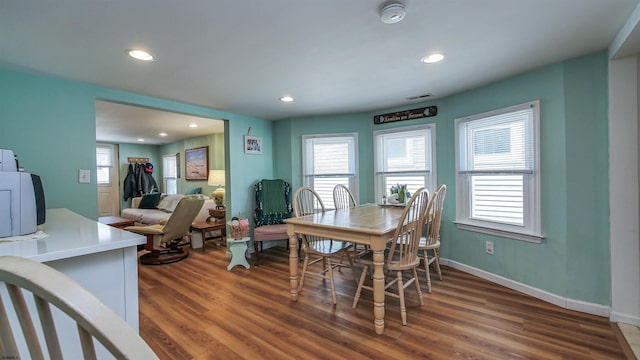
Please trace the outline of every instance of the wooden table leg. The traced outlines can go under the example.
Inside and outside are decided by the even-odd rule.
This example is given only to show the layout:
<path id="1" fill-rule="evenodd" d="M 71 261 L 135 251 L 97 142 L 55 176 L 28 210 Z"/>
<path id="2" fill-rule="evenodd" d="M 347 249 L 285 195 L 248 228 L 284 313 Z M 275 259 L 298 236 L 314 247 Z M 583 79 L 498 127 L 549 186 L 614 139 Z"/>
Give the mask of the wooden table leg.
<path id="1" fill-rule="evenodd" d="M 384 333 L 385 300 L 385 295 L 384 291 L 385 283 L 383 267 L 384 263 L 384 250 L 373 250 L 373 262 L 374 266 L 373 283 L 374 313 L 374 325 L 376 334 L 381 335 Z"/>
<path id="2" fill-rule="evenodd" d="M 298 236 L 294 233 L 289 233 L 289 245 L 290 253 L 289 251 L 290 273 L 290 287 L 291 285 L 290 293 L 292 301 L 297 301 L 298 297 L 298 245 L 297 247 L 298 240 Z"/>
<path id="3" fill-rule="evenodd" d="M 202 253 L 205 253 L 205 244 L 206 234 L 205 230 L 207 229 L 203 229 L 201 230 L 202 238 Z"/>

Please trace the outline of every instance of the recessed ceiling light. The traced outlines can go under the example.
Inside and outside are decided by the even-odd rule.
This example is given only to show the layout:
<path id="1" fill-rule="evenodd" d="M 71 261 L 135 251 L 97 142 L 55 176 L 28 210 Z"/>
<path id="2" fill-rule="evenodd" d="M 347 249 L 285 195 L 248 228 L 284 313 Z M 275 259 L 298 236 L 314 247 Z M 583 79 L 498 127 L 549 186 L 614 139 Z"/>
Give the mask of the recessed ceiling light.
<path id="1" fill-rule="evenodd" d="M 422 58 L 421 61 L 422 62 L 430 64 L 432 63 L 436 63 L 442 61 L 445 57 L 445 55 L 441 53 L 433 53 Z"/>
<path id="2" fill-rule="evenodd" d="M 162 137 L 166 137 L 167 135 L 168 134 L 164 132 L 160 132 L 158 135 Z"/>
<path id="3" fill-rule="evenodd" d="M 280 101 L 285 102 L 293 102 L 294 100 L 294 98 L 290 96 L 282 96 L 281 98 L 280 96 Z"/>
<path id="4" fill-rule="evenodd" d="M 128 49 L 125 51 L 130 57 L 143 61 L 153 61 L 154 57 L 149 53 L 143 50 L 137 49 Z"/>
<path id="5" fill-rule="evenodd" d="M 194 123 L 192 123 L 188 125 L 190 128 L 197 128 L 198 126 L 198 124 Z"/>
<path id="6" fill-rule="evenodd" d="M 143 142 L 146 141 L 142 138 L 138 138 L 137 141 L 139 142 Z"/>

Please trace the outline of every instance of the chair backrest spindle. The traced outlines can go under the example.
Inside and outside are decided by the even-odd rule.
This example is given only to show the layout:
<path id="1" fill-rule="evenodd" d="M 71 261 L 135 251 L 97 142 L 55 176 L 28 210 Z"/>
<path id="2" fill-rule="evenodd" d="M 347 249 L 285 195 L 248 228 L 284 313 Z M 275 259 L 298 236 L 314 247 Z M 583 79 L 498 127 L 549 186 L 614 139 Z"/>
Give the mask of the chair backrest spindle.
<path id="1" fill-rule="evenodd" d="M 333 196 L 334 204 L 336 209 L 342 209 L 347 208 L 356 207 L 357 205 L 355 198 L 349 189 L 349 188 L 341 184 L 337 184 L 333 190 Z"/>

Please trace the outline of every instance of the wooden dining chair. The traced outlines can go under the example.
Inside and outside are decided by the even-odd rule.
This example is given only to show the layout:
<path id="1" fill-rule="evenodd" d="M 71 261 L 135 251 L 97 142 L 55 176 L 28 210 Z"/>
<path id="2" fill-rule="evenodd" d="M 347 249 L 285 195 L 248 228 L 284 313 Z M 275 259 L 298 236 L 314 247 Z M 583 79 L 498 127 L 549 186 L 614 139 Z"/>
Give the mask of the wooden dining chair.
<path id="1" fill-rule="evenodd" d="M 440 229 L 443 206 L 446 193 L 446 184 L 441 184 L 436 190 L 429 202 L 427 217 L 425 221 L 425 228 L 426 226 L 425 236 L 421 237 L 419 247 L 419 255 L 422 259 L 424 266 L 424 270 L 426 274 L 428 293 L 432 292 L 430 272 L 430 266 L 434 267 L 438 275 L 439 280 L 442 280 L 442 274 L 440 266 L 440 249 L 441 245 L 440 236 Z"/>
<path id="2" fill-rule="evenodd" d="M 354 196 L 348 187 L 341 184 L 337 184 L 333 190 L 333 197 L 334 205 L 336 209 L 340 209 L 349 208 L 357 206 L 357 203 Z"/>
<path id="3" fill-rule="evenodd" d="M 303 241 L 304 255 L 303 267 L 298 290 L 300 293 L 306 275 L 319 277 L 330 282 L 333 303 L 337 304 L 333 273 L 333 269 L 345 266 L 338 263 L 333 263 L 330 259 L 334 256 L 346 253 L 349 263 L 349 267 L 353 267 L 353 262 L 351 257 L 347 252 L 352 247 L 351 243 L 309 235 L 301 235 Z M 294 192 L 293 200 L 294 216 L 298 217 L 318 213 L 325 214 L 325 208 L 323 203 L 318 194 L 311 187 L 301 187 Z M 308 270 L 309 266 L 322 261 L 323 267 L 320 272 L 313 272 Z"/>
<path id="4" fill-rule="evenodd" d="M 92 359 L 97 357 L 94 345 L 94 340 L 101 344 L 116 359 L 158 359 L 151 349 L 131 326 L 90 292 L 66 275 L 46 265 L 25 258 L 10 256 L 0 256 L 0 281 L 5 283 L 8 295 L 4 300 L 0 295 L 0 359 L 45 359 L 44 346 L 49 359 L 77 358 Z M 73 348 L 73 342 L 65 341 L 62 347 L 58 333 L 67 327 L 60 327 L 58 323 L 67 319 L 52 311 L 52 305 L 66 315 L 76 324 L 78 334 L 75 338 L 77 346 Z M 10 326 L 7 310 L 13 308 L 20 326 Z M 27 349 L 19 349 L 16 340 L 24 340 Z M 34 307 L 27 305 L 29 292 L 33 297 Z M 7 299 L 13 306 L 3 306 Z M 32 319 L 39 319 L 39 327 Z M 37 311 L 37 315 L 31 313 L 32 309 Z M 75 350 L 78 355 L 70 355 Z"/>
<path id="5" fill-rule="evenodd" d="M 337 184 L 333 190 L 333 199 L 336 210 L 356 207 L 358 205 L 353 194 L 347 186 L 341 184 Z M 361 256 L 365 254 L 369 251 L 368 246 L 363 244 L 353 244 L 353 249 L 352 256 L 354 260 Z M 340 265 L 343 261 L 344 254 L 340 257 Z"/>
<path id="6" fill-rule="evenodd" d="M 417 274 L 417 269 L 420 263 L 418 256 L 418 248 L 428 203 L 428 192 L 421 187 L 413 195 L 407 203 L 402 213 L 388 251 L 384 267 L 386 273 L 385 286 L 385 295 L 399 299 L 402 324 L 407 325 L 404 289 L 414 283 L 420 304 L 424 304 Z M 366 256 L 359 259 L 358 264 L 363 264 L 363 269 L 352 306 L 355 310 L 363 288 L 373 292 L 373 286 L 365 285 L 366 275 L 369 268 L 373 267 L 373 261 L 372 252 Z M 410 277 L 405 280 L 403 274 L 406 270 L 411 272 Z M 389 288 L 397 284 L 397 292 L 388 291 Z M 395 273 L 395 278 L 390 277 Z"/>

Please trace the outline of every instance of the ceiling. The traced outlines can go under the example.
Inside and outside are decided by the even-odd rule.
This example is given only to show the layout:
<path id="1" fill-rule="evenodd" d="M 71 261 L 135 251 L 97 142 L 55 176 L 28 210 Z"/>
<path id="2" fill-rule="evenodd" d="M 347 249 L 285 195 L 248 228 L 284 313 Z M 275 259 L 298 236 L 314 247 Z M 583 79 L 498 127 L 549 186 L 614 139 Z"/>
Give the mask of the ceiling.
<path id="1" fill-rule="evenodd" d="M 157 145 L 168 144 L 192 137 L 224 132 L 224 121 L 199 117 L 118 103 L 102 101 L 96 101 L 96 140 L 100 142 L 123 143 L 134 143 L 150 145 Z M 198 127 L 191 127 L 192 123 Z M 158 135 L 162 132 L 165 136 Z"/>
<path id="2" fill-rule="evenodd" d="M 43 74 L 213 108 L 238 114 L 273 120 L 316 115 L 370 111 L 408 105 L 425 100 L 408 100 L 414 97 L 431 93 L 430 99 L 440 98 L 538 67 L 608 48 L 640 0 L 405 0 L 406 18 L 395 25 L 380 22 L 379 10 L 384 1 L 360 0 L 193 0 L 186 2 L 171 0 L 59 0 L 1 0 L 0 5 L 0 66 Z M 127 57 L 124 52 L 129 48 L 143 48 L 155 55 L 156 61 L 147 64 Z M 445 60 L 436 64 L 421 64 L 420 58 L 434 51 L 445 52 Z M 295 102 L 283 103 L 277 99 L 284 95 L 294 96 Z M 133 132 L 136 124 L 124 119 L 127 131 Z M 118 120 L 110 115 L 107 125 Z"/>

